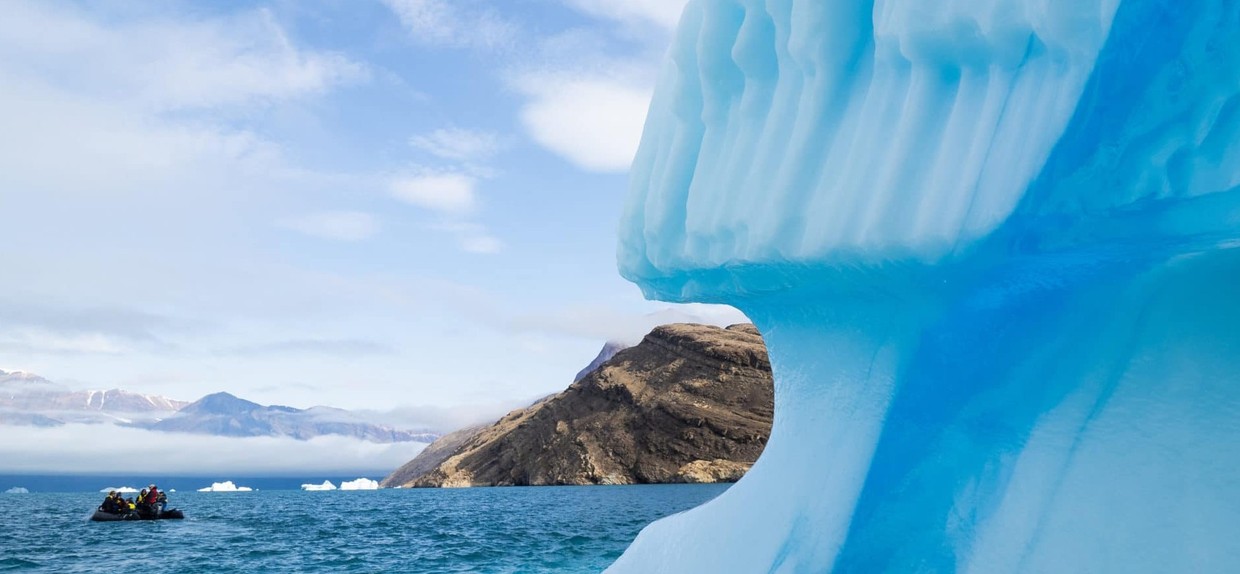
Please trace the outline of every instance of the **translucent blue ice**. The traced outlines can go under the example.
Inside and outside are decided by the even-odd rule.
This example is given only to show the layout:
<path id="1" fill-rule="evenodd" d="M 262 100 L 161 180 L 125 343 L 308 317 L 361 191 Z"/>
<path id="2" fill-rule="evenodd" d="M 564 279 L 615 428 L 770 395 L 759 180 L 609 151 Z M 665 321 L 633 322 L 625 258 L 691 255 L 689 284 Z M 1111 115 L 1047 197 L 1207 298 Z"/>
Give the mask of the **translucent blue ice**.
<path id="1" fill-rule="evenodd" d="M 750 315 L 766 337 L 776 377 L 776 417 L 768 447 L 750 473 L 722 496 L 699 508 L 649 525 L 611 569 L 616 572 L 1240 572 L 1240 64 L 1240 0 L 698 0 L 687 6 L 647 121 L 620 236 L 619 268 L 652 299 L 730 303 Z"/>

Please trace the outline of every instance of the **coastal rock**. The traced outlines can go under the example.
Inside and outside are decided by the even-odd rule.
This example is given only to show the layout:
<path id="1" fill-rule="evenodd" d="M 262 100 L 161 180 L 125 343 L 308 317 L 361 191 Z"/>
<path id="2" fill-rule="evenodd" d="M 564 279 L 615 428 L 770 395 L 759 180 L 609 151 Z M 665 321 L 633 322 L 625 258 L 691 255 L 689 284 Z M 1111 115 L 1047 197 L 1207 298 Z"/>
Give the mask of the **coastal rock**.
<path id="1" fill-rule="evenodd" d="M 384 486 L 433 487 L 618 484 L 735 481 L 759 456 L 769 435 L 773 410 L 772 380 L 765 346 L 756 328 L 747 324 L 723 328 L 692 324 L 673 324 L 656 327 L 639 345 L 622 350 L 562 392 L 523 409 L 513 410 L 491 426 L 456 432 L 429 446 L 421 455 L 385 479 Z"/>
<path id="2" fill-rule="evenodd" d="M 488 428 L 488 424 L 468 427 L 442 436 L 427 446 L 413 459 L 393 472 L 381 482 L 381 486 L 386 488 L 406 485 L 418 478 L 434 470 L 449 457 L 454 455 L 464 444 L 482 431 Z"/>
<path id="3" fill-rule="evenodd" d="M 697 460 L 682 466 L 677 473 L 677 482 L 697 483 L 734 482 L 738 480 L 748 471 L 753 464 L 721 459 L 713 460 Z"/>

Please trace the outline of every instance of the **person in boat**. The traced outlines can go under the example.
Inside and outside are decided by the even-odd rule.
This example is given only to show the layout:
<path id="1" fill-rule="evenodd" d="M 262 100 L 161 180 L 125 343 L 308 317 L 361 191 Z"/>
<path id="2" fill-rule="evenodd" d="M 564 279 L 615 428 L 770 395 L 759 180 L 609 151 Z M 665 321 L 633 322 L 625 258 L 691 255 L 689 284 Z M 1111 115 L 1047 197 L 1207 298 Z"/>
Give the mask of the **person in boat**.
<path id="1" fill-rule="evenodd" d="M 159 499 L 162 494 L 154 483 L 149 485 L 143 500 L 152 513 L 159 514 L 164 509 L 160 502 Z"/>
<path id="2" fill-rule="evenodd" d="M 108 513 L 117 514 L 122 512 L 121 502 L 119 502 L 119 494 L 115 491 L 110 491 L 105 499 L 98 509 Z"/>
<path id="3" fill-rule="evenodd" d="M 167 497 L 165 492 L 159 491 L 157 499 L 157 506 L 161 514 L 166 509 L 167 503 Z"/>
<path id="4" fill-rule="evenodd" d="M 133 498 L 131 497 L 124 500 L 125 506 L 128 511 L 132 512 L 136 511 L 136 505 Z M 119 499 L 119 494 L 118 497 Z"/>
<path id="5" fill-rule="evenodd" d="M 139 512 L 144 513 L 149 511 L 146 502 L 148 492 L 148 488 L 143 488 L 139 493 L 135 500 L 136 504 L 136 510 Z"/>

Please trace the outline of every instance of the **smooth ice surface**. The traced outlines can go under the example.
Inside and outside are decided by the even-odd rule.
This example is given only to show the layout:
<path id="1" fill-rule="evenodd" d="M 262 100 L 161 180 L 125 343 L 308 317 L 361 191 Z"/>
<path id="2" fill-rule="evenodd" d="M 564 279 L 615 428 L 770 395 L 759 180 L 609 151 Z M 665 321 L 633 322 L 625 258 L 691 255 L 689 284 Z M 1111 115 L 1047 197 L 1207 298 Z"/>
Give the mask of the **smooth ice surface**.
<path id="1" fill-rule="evenodd" d="M 319 484 L 310 483 L 301 485 L 301 489 L 305 491 L 332 491 L 337 489 L 336 485 L 327 480 L 326 479 L 323 483 Z"/>
<path id="2" fill-rule="evenodd" d="M 766 338 L 777 382 L 775 424 L 765 453 L 745 478 L 710 504 L 649 525 L 611 569 L 616 572 L 1240 572 L 1240 313 L 1240 23 L 1240 3 L 1234 0 L 748 1 L 690 1 L 648 116 L 620 235 L 619 269 L 652 299 L 732 303 L 753 319 Z"/>

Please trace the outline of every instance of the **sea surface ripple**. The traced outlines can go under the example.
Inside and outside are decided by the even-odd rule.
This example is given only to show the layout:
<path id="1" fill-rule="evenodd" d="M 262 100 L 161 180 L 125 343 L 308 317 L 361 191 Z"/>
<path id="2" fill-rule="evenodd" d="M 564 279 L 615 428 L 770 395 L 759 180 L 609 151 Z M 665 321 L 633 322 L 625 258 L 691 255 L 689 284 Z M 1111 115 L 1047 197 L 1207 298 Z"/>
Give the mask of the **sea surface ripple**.
<path id="1" fill-rule="evenodd" d="M 463 573 L 598 572 L 614 561 L 643 527 L 657 518 L 694 507 L 720 494 L 728 485 L 646 485 L 638 486 L 530 487 L 311 492 L 289 491 L 175 493 L 169 505 L 186 511 L 186 520 L 95 523 L 87 519 L 104 494 L 88 493 L 48 493 L 0 495 L 7 518 L 0 521 L 0 572 L 202 572 L 370 572 Z"/>

